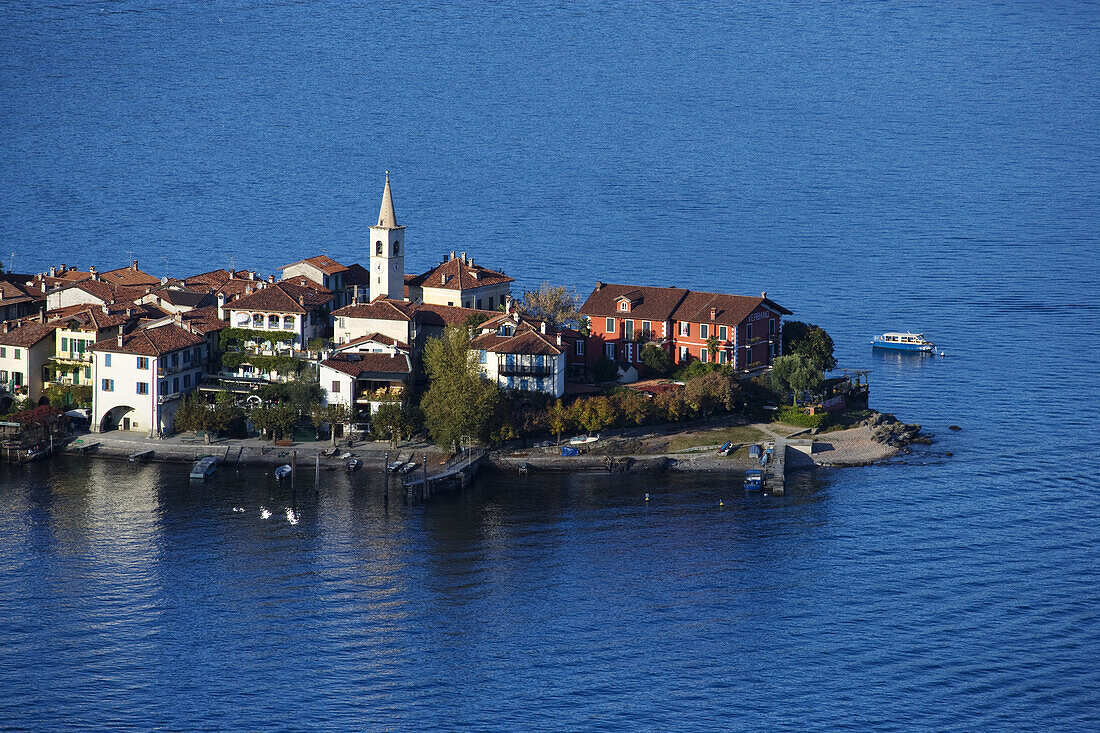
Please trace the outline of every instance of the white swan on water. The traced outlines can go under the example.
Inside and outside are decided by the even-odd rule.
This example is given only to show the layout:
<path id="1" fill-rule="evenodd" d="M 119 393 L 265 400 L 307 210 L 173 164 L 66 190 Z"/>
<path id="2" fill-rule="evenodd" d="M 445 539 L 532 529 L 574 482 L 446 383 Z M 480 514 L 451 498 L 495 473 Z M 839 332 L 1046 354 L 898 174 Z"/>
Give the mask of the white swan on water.
<path id="1" fill-rule="evenodd" d="M 261 519 L 266 520 L 270 518 L 272 514 L 267 508 L 261 507 L 260 515 Z"/>
<path id="2" fill-rule="evenodd" d="M 299 522 L 298 514 L 291 508 L 286 508 L 286 517 L 288 522 L 293 525 L 297 525 Z"/>

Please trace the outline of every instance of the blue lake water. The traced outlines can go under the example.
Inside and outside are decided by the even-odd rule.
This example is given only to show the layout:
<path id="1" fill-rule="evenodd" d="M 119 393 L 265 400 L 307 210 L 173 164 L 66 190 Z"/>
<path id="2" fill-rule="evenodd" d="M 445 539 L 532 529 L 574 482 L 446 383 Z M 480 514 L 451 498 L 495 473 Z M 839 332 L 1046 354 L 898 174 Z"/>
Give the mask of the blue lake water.
<path id="1" fill-rule="evenodd" d="M 54 264 L 120 266 L 132 254 L 147 271 L 177 275 L 231 265 L 264 271 L 322 251 L 342 261 L 366 261 L 365 237 L 389 169 L 413 272 L 458 249 L 517 278 L 517 290 L 547 279 L 589 291 L 595 279 L 768 295 L 833 334 L 842 367 L 871 367 L 872 405 L 926 425 L 938 441 L 891 465 L 805 475 L 785 498 L 747 497 L 723 479 L 676 476 L 639 480 L 485 478 L 467 494 L 385 512 L 373 477 L 332 475 L 292 497 L 259 473 L 220 475 L 206 487 L 190 487 L 177 467 L 62 461 L 0 473 L 0 724 L 20 729 L 552 729 L 1093 730 L 1100 726 L 1100 458 L 1096 449 L 1100 343 L 1100 12 L 1094 4 L 962 3 L 954 5 L 815 3 L 774 6 L 430 3 L 404 8 L 358 3 L 11 3 L 0 7 L 0 260 L 26 272 Z M 949 354 L 944 359 L 872 355 L 870 336 L 900 327 L 923 331 Z M 295 500 L 303 519 L 291 526 L 281 512 Z"/>

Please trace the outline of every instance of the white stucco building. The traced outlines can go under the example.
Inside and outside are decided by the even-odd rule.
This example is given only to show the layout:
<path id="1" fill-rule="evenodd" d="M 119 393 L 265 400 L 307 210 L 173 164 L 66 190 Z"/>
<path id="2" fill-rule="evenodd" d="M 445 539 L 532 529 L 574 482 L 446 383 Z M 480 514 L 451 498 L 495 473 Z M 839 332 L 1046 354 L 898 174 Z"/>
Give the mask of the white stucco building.
<path id="1" fill-rule="evenodd" d="M 482 323 L 470 345 L 478 354 L 478 363 L 483 374 L 502 388 L 540 392 L 557 397 L 564 395 L 568 344 L 563 343 L 561 333 L 542 322 L 525 318 L 515 313 L 506 313 Z"/>
<path id="2" fill-rule="evenodd" d="M 206 343 L 205 338 L 173 323 L 136 331 L 98 342 L 91 346 L 94 377 L 92 431 L 128 430 L 153 436 L 174 432 L 173 416 L 183 396 L 195 389 L 202 380 L 206 362 Z"/>

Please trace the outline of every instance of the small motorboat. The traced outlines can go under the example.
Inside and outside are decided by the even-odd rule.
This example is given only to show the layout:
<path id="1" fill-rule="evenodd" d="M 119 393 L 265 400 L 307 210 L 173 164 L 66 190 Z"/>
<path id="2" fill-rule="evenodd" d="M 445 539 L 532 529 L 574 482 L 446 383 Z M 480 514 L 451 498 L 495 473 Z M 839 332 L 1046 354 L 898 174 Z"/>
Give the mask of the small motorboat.
<path id="1" fill-rule="evenodd" d="M 410 473 L 417 468 L 419 464 L 414 461 L 410 460 L 401 467 L 400 471 L 402 474 L 406 474 Z"/>
<path id="2" fill-rule="evenodd" d="M 216 468 L 218 463 L 218 458 L 214 456 L 205 456 L 196 461 L 191 469 L 190 476 L 191 479 L 204 479 L 210 476 Z"/>
<path id="3" fill-rule="evenodd" d="M 745 490 L 762 490 L 764 481 L 763 472 L 760 470 L 753 469 L 746 471 L 744 479 L 744 486 Z"/>
<path id="4" fill-rule="evenodd" d="M 293 471 L 292 467 L 287 463 L 276 468 L 274 472 L 275 478 L 280 481 L 291 475 Z"/>
<path id="5" fill-rule="evenodd" d="M 362 461 L 356 458 L 349 458 L 345 463 L 345 468 L 348 473 L 356 472 L 362 465 Z"/>
<path id="6" fill-rule="evenodd" d="M 759 459 L 761 455 L 761 449 L 760 445 L 756 444 L 749 445 L 748 454 L 749 458 L 754 459 Z"/>
<path id="7" fill-rule="evenodd" d="M 918 352 L 932 352 L 936 344 L 925 339 L 922 333 L 913 333 L 908 332 L 887 332 L 872 339 L 873 348 Z"/>
<path id="8" fill-rule="evenodd" d="M 572 445 L 585 445 L 600 441 L 600 434 L 595 435 L 579 435 L 572 438 L 568 441 Z"/>
<path id="9" fill-rule="evenodd" d="M 399 454 L 395 461 L 392 462 L 387 465 L 387 471 L 393 473 L 400 472 L 403 467 L 410 458 L 411 460 L 411 454 L 408 459 L 404 459 Z"/>
<path id="10" fill-rule="evenodd" d="M 731 441 L 728 441 L 722 445 L 718 451 L 718 455 L 723 456 L 728 456 L 733 449 L 735 444 Z"/>

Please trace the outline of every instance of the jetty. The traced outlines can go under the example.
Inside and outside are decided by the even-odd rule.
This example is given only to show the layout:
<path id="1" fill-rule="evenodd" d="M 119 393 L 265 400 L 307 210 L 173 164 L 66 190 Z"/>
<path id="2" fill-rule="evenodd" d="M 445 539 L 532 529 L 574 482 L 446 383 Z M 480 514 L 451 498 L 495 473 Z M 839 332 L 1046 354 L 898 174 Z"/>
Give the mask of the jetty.
<path id="1" fill-rule="evenodd" d="M 786 439 L 782 437 L 775 437 L 772 455 L 765 468 L 765 476 L 764 487 L 767 492 L 774 495 L 784 495 L 787 443 Z"/>
<path id="2" fill-rule="evenodd" d="M 412 475 L 405 479 L 403 485 L 410 494 L 419 488 L 422 498 L 430 495 L 434 486 L 457 483 L 461 488 L 465 488 L 476 474 L 488 452 L 483 446 L 474 446 L 452 457 L 441 466 L 436 469 L 434 473 L 428 474 L 429 468 L 424 464 L 422 475 L 418 476 Z"/>

